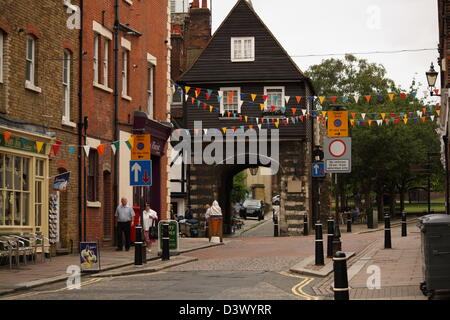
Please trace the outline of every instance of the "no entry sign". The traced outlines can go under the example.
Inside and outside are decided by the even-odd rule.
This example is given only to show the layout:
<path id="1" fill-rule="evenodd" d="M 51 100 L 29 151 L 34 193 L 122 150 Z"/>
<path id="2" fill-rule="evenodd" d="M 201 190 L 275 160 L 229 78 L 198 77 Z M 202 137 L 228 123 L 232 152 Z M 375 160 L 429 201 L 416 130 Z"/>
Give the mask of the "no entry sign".
<path id="1" fill-rule="evenodd" d="M 324 152 L 325 168 L 325 172 L 330 173 L 347 173 L 351 172 L 351 138 L 324 138 Z"/>

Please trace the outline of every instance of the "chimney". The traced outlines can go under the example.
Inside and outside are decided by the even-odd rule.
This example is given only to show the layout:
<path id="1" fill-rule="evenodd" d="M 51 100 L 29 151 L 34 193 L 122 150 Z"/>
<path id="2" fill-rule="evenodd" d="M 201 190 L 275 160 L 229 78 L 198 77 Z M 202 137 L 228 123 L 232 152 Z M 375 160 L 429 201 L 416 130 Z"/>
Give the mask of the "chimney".
<path id="1" fill-rule="evenodd" d="M 192 8 L 199 8 L 199 0 L 194 0 L 192 4 Z"/>
<path id="2" fill-rule="evenodd" d="M 211 38 L 211 12 L 207 5 L 208 1 L 206 0 L 202 0 L 202 8 L 199 8 L 199 0 L 194 0 L 190 11 L 189 12 L 189 20 L 186 33 L 184 39 L 184 43 L 186 52 L 185 61 L 185 69 L 189 68 L 206 46 Z"/>
<path id="3" fill-rule="evenodd" d="M 202 8 L 207 8 L 208 7 L 207 2 L 207 0 L 202 0 Z"/>

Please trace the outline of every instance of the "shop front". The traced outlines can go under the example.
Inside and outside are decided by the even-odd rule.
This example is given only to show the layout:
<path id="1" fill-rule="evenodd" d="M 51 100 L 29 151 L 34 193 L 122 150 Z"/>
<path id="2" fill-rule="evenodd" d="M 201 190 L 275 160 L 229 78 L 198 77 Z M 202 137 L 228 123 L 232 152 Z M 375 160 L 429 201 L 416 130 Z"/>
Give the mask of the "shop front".
<path id="1" fill-rule="evenodd" d="M 49 211 L 48 205 L 49 193 L 49 160 L 48 155 L 51 145 L 52 137 L 2 126 L 0 124 L 0 234 L 15 234 L 38 233 L 48 237 Z"/>
<path id="2" fill-rule="evenodd" d="M 136 110 L 134 114 L 133 133 L 136 134 L 151 134 L 151 149 L 152 171 L 152 187 L 135 187 L 133 190 L 133 205 L 143 208 L 146 203 L 150 203 L 153 210 L 155 210 L 161 219 L 162 210 L 167 210 L 167 204 L 163 205 L 163 202 L 167 202 L 168 174 L 167 165 L 166 144 L 172 132 L 172 127 L 170 123 L 160 122 L 149 119 L 145 113 Z"/>

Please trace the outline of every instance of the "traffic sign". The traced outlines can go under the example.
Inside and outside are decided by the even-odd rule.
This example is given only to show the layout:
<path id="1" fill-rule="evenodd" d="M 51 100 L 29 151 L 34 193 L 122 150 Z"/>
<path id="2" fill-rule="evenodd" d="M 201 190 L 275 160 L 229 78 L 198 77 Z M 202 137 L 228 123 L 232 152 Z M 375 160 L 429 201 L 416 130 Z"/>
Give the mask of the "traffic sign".
<path id="1" fill-rule="evenodd" d="M 325 168 L 325 172 L 330 173 L 347 173 L 351 172 L 351 138 L 347 137 L 348 138 L 324 138 L 324 150 Z"/>
<path id="2" fill-rule="evenodd" d="M 325 176 L 324 163 L 325 162 L 314 162 L 312 166 L 313 173 L 313 177 L 323 177 Z"/>
<path id="3" fill-rule="evenodd" d="M 134 140 L 134 144 L 132 149 L 131 152 L 131 160 L 150 160 L 151 158 L 151 138 L 150 134 L 135 134 L 137 135 L 133 135 Z"/>
<path id="4" fill-rule="evenodd" d="M 348 137 L 349 133 L 348 122 L 349 121 L 348 116 L 348 111 L 329 111 L 328 114 L 328 137 Z"/>
<path id="5" fill-rule="evenodd" d="M 142 160 L 138 161 L 132 160 L 130 162 L 130 186 L 152 186 L 152 160 Z"/>

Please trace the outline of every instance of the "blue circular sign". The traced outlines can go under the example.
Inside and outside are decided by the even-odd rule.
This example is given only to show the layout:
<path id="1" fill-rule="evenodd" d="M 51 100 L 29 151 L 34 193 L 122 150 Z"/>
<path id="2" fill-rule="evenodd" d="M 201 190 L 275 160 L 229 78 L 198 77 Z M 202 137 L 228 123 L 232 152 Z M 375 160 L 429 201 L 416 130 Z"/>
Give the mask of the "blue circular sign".
<path id="1" fill-rule="evenodd" d="M 342 125 L 342 121 L 340 119 L 336 119 L 334 122 L 334 126 L 336 127 L 340 127 Z"/>
<path id="2" fill-rule="evenodd" d="M 145 146 L 144 143 L 140 143 L 137 145 L 137 149 L 139 150 L 143 150 Z"/>

